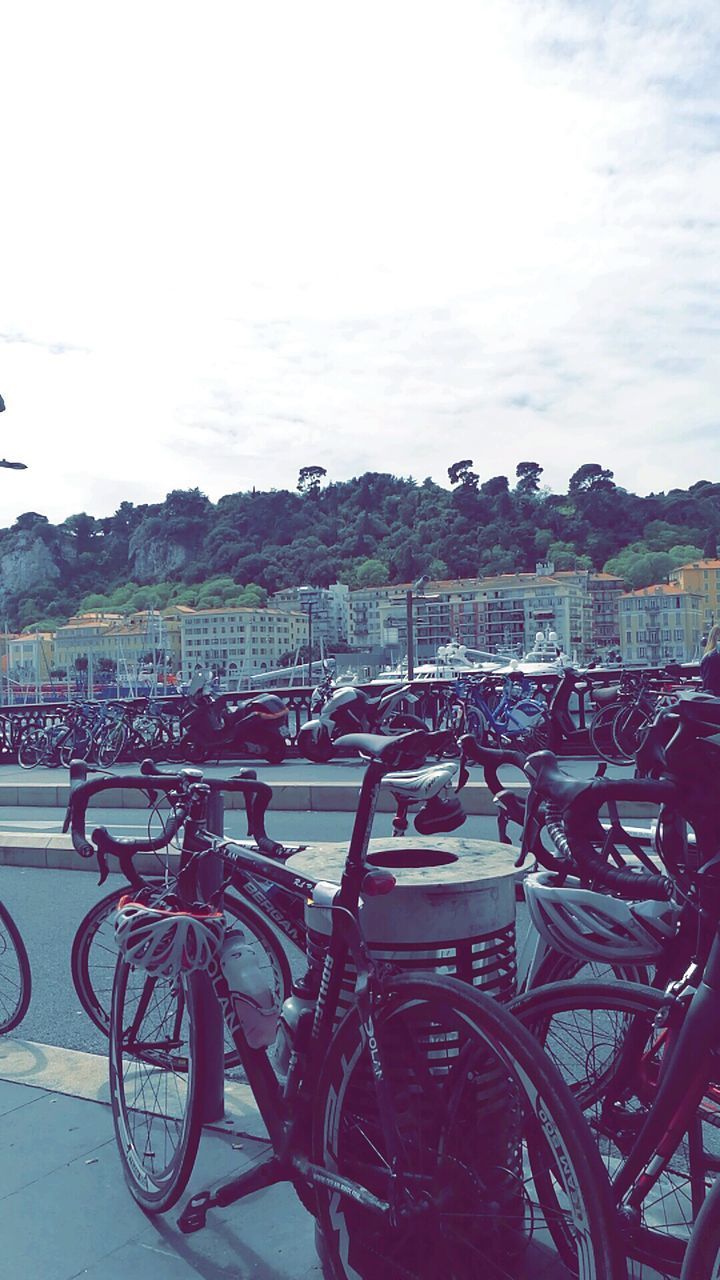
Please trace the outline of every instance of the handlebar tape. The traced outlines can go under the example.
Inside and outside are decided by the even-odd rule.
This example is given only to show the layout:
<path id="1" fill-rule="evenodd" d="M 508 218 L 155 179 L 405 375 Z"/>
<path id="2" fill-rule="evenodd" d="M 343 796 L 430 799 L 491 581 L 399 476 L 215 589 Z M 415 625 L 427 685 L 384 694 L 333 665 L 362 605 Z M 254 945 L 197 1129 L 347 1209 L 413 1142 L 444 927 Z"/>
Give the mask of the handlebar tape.
<path id="1" fill-rule="evenodd" d="M 644 870 L 636 871 L 609 866 L 597 852 L 590 834 L 597 823 L 599 809 L 610 800 L 617 801 L 637 800 L 647 803 L 677 807 L 679 799 L 677 788 L 672 782 L 643 779 L 620 780 L 600 778 L 594 780 L 587 789 L 570 804 L 564 813 L 564 828 L 572 855 L 582 873 L 591 880 L 594 887 L 607 889 L 631 900 L 642 899 L 666 901 L 673 895 L 674 883 L 669 877 Z"/>

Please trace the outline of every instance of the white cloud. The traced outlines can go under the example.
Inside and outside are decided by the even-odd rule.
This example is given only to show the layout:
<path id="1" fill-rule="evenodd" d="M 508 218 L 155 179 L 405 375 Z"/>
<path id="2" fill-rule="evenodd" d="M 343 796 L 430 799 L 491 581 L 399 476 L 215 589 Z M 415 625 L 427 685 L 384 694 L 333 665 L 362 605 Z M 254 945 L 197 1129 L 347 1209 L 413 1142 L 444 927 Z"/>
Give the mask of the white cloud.
<path id="1" fill-rule="evenodd" d="M 585 460 L 612 467 L 619 482 L 642 493 L 717 474 L 718 451 L 711 433 L 720 389 L 715 353 L 720 311 L 717 219 L 720 105 L 716 89 L 720 18 L 712 0 L 631 5 L 511 0 L 503 4 L 290 5 L 129 3 L 111 19 L 107 7 L 75 2 L 58 7 L 38 0 L 6 16 L 0 104 L 7 128 L 2 147 L 0 335 L 0 388 L 7 402 L 0 453 L 24 458 L 31 470 L 4 475 L 0 523 L 33 508 L 57 520 L 83 508 L 104 515 L 122 500 L 157 501 L 171 488 L 198 485 L 215 498 L 237 488 L 294 486 L 300 466 L 318 462 L 337 480 L 370 469 L 445 480 L 449 463 L 470 455 L 484 478 L 535 457 L 556 488 Z M 683 433 L 701 433 L 702 449 L 681 447 Z"/>

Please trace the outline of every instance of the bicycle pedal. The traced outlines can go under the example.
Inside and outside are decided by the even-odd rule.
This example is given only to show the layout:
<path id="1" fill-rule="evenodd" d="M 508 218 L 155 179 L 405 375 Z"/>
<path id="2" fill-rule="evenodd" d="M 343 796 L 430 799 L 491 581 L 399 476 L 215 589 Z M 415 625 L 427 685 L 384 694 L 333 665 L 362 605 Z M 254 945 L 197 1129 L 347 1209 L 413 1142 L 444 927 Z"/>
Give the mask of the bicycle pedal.
<path id="1" fill-rule="evenodd" d="M 206 1225 L 208 1210 L 211 1206 L 211 1196 L 208 1191 L 204 1191 L 190 1198 L 181 1214 L 177 1220 L 177 1227 L 185 1234 L 190 1234 L 203 1229 Z"/>

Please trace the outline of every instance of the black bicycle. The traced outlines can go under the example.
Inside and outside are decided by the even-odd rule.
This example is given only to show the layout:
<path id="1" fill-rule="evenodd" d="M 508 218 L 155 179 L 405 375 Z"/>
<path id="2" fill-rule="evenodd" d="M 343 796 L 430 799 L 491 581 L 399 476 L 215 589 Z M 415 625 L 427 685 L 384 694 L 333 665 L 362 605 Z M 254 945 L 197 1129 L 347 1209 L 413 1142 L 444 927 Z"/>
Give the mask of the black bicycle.
<path id="1" fill-rule="evenodd" d="M 243 869 L 300 895 L 329 926 L 329 941 L 318 965 L 311 955 L 305 979 L 295 991 L 307 1004 L 296 1024 L 285 1071 L 275 1071 L 269 1045 L 266 997 L 257 983 L 231 989 L 222 959 L 211 958 L 203 971 L 160 972 L 145 960 L 138 938 L 118 961 L 111 1013 L 110 1072 L 116 1139 L 127 1183 L 142 1207 L 158 1213 L 174 1205 L 186 1184 L 200 1136 L 202 1085 L 208 1065 L 201 1022 L 216 995 L 270 1138 L 270 1149 L 260 1162 L 229 1182 L 191 1198 L 178 1222 L 185 1232 L 202 1229 L 208 1212 L 280 1180 L 289 1180 L 317 1220 L 327 1274 L 337 1280 L 368 1276 L 376 1280 L 474 1280 L 482 1272 L 509 1280 L 538 1275 L 562 1238 L 568 1277 L 622 1280 L 626 1267 L 608 1206 L 608 1185 L 598 1153 L 566 1086 L 533 1039 L 504 1008 L 465 983 L 432 974 L 403 974 L 373 963 L 362 936 L 360 898 L 393 890 L 392 876 L 365 861 L 376 796 L 383 780 L 411 804 L 425 803 L 432 788 L 422 762 L 437 746 L 431 734 L 418 730 L 398 739 L 352 734 L 340 743 L 369 757 L 341 885 L 317 884 L 258 852 L 242 849 L 235 859 Z M 221 905 L 220 890 L 208 894 L 216 853 L 228 845 L 207 832 L 208 788 L 194 783 L 171 821 L 183 834 L 180 871 L 171 895 L 149 896 L 121 909 L 121 918 L 147 927 L 151 957 L 169 955 L 180 919 L 215 920 Z M 153 851 L 157 842 L 117 840 L 98 828 L 92 842 L 101 857 Z M 343 976 L 350 970 L 354 979 L 350 1008 L 340 1017 Z M 83 852 L 88 844 L 74 808 L 73 839 Z M 174 1068 L 178 1052 L 188 1061 L 187 1072 Z M 542 1181 L 533 1178 L 529 1164 L 543 1171 Z M 78 811 L 87 789 L 77 790 Z"/>
<path id="2" fill-rule="evenodd" d="M 20 932 L 7 907 L 0 901 L 0 1034 L 6 1033 L 14 1029 L 24 1018 L 30 1003 L 32 987 L 31 970 L 27 951 Z"/>
<path id="3" fill-rule="evenodd" d="M 681 695 L 675 708 L 661 712 L 643 748 L 645 765 L 655 778 L 575 780 L 556 778 L 555 793 L 564 810 L 562 821 L 569 852 L 586 885 L 636 905 L 644 900 L 673 905 L 678 932 L 669 939 L 657 964 L 654 987 L 625 983 L 559 982 L 521 996 L 512 1007 L 556 1061 L 586 1115 L 610 1173 L 629 1255 L 663 1276 L 678 1277 L 694 1223 L 720 1167 L 720 1035 L 720 816 L 714 782 L 720 762 L 720 701 L 700 695 Z M 632 800 L 659 805 L 659 848 L 667 874 L 610 865 L 598 853 L 599 812 L 604 802 Z M 702 1219 L 706 1233 L 710 1211 Z"/>

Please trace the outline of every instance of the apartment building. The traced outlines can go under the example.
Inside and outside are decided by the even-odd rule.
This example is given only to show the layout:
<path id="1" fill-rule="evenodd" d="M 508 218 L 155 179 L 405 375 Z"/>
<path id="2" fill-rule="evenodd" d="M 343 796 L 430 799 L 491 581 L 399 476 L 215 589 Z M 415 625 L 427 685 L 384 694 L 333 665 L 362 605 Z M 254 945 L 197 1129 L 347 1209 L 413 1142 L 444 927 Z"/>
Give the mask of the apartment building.
<path id="1" fill-rule="evenodd" d="M 604 573 L 594 573 L 587 571 L 555 571 L 552 576 L 562 581 L 574 582 L 582 588 L 585 593 L 583 627 L 583 656 L 590 658 L 605 658 L 618 651 L 620 646 L 618 601 L 625 592 L 625 585 L 622 578 Z"/>
<path id="2" fill-rule="evenodd" d="M 397 646 L 401 651 L 406 644 L 408 593 L 411 589 L 417 660 L 433 657 L 438 647 L 452 638 L 477 649 L 525 652 L 532 647 L 538 630 L 553 629 L 566 652 L 584 659 L 595 655 L 599 627 L 618 641 L 617 617 L 612 606 L 619 593 L 613 579 L 611 588 L 597 587 L 597 598 L 589 592 L 587 574 L 555 574 L 550 566 L 540 565 L 535 573 L 504 574 L 493 577 L 434 582 L 419 590 L 408 584 L 354 590 L 350 594 L 350 642 L 355 646 Z M 602 607 L 593 626 L 593 603 Z"/>
<path id="3" fill-rule="evenodd" d="M 326 588 L 315 586 L 303 586 L 287 588 L 272 594 L 271 600 L 274 607 L 295 612 L 302 612 L 309 616 L 313 639 L 313 647 L 322 640 L 325 647 L 331 653 L 340 645 L 347 645 L 349 632 L 349 611 L 350 590 L 346 584 L 335 583 Z"/>
<path id="4" fill-rule="evenodd" d="M 163 611 L 142 611 L 126 616 L 114 613 L 86 613 L 73 618 L 55 632 L 55 663 L 58 668 L 73 672 L 77 658 L 87 659 L 88 670 L 96 674 L 101 660 L 113 662 L 119 675 L 128 677 L 132 681 L 143 667 L 152 667 L 174 672 L 179 667 L 181 652 L 181 620 L 187 608 L 183 606 L 175 606 Z"/>
<path id="5" fill-rule="evenodd" d="M 3 639 L 5 673 L 8 677 L 10 692 L 15 686 L 38 685 L 48 682 L 56 661 L 55 656 L 54 638 L 51 632 L 37 631 L 14 635 L 9 635 Z"/>
<path id="6" fill-rule="evenodd" d="M 620 646 L 623 662 L 638 666 L 690 661 L 697 657 L 704 621 L 704 598 L 701 593 L 684 590 L 672 583 L 654 585 L 622 595 L 619 601 L 620 633 Z"/>
<path id="7" fill-rule="evenodd" d="M 670 575 L 670 582 L 682 590 L 702 595 L 703 600 L 703 628 L 706 632 L 713 623 L 720 621 L 720 559 L 702 559 L 677 567 Z"/>
<path id="8" fill-rule="evenodd" d="M 277 667 L 282 656 L 295 651 L 307 641 L 307 615 L 285 609 L 236 607 L 200 610 L 187 610 L 181 621 L 182 674 L 188 680 L 197 667 L 213 671 L 231 681 L 260 671 Z"/>

